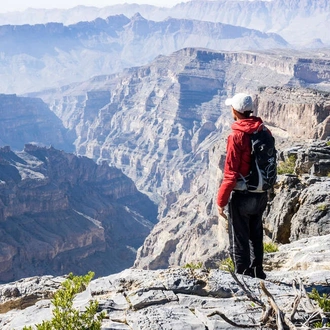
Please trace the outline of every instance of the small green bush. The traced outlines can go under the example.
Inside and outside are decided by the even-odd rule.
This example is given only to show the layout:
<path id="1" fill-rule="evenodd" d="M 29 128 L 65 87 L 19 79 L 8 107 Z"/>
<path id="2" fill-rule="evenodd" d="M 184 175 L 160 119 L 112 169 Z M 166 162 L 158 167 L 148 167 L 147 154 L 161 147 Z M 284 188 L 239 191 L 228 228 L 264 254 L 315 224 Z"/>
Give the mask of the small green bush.
<path id="1" fill-rule="evenodd" d="M 319 306 L 323 311 L 325 313 L 329 313 L 330 311 L 330 296 L 324 293 L 322 296 L 319 293 L 316 289 L 317 288 L 313 288 L 311 293 L 309 295 L 310 298 L 316 301 Z M 322 328 L 322 326 L 323 326 L 321 321 L 318 321 L 313 324 L 314 329 L 315 328 Z M 330 326 L 330 322 L 329 322 L 325 325 L 328 327 Z"/>
<path id="2" fill-rule="evenodd" d="M 319 205 L 318 204 L 317 209 L 320 211 L 326 211 L 328 209 L 329 205 L 330 204 L 324 203 Z"/>
<path id="3" fill-rule="evenodd" d="M 295 156 L 297 155 L 289 155 L 287 159 L 284 161 L 280 161 L 278 165 L 277 170 L 278 174 L 294 174 L 295 165 L 297 157 Z"/>
<path id="4" fill-rule="evenodd" d="M 322 328 L 323 326 L 321 321 L 318 321 L 313 324 L 313 328 Z M 330 322 L 328 323 L 325 324 L 326 327 L 330 327 Z"/>
<path id="5" fill-rule="evenodd" d="M 326 294 L 325 293 L 321 296 L 317 290 L 315 289 L 317 288 L 313 288 L 311 294 L 310 292 L 309 297 L 317 302 L 319 306 L 323 311 L 323 312 L 328 313 L 330 312 L 330 297 Z"/>
<path id="6" fill-rule="evenodd" d="M 68 277 L 61 285 L 63 287 L 55 292 L 52 302 L 55 308 L 53 310 L 53 318 L 49 321 L 43 321 L 42 323 L 35 326 L 37 330 L 100 330 L 102 321 L 105 316 L 103 313 L 97 315 L 98 307 L 98 301 L 90 301 L 89 304 L 84 311 L 80 311 L 73 308 L 73 301 L 77 294 L 84 291 L 94 276 L 94 272 L 90 272 L 84 276 L 74 276 L 71 272 Z M 33 330 L 32 326 L 24 327 L 23 330 Z"/>
<path id="7" fill-rule="evenodd" d="M 191 263 L 187 263 L 183 268 L 195 269 L 199 269 L 203 268 L 203 263 L 201 262 L 196 263 L 198 264 Z"/>
<path id="8" fill-rule="evenodd" d="M 235 267 L 233 262 L 231 258 L 229 258 L 229 257 L 225 259 L 220 262 L 219 269 L 221 270 L 234 272 L 235 271 Z"/>
<path id="9" fill-rule="evenodd" d="M 264 253 L 269 253 L 276 252 L 278 251 L 278 247 L 277 244 L 271 242 L 269 243 L 264 243 L 263 245 L 264 249 Z"/>

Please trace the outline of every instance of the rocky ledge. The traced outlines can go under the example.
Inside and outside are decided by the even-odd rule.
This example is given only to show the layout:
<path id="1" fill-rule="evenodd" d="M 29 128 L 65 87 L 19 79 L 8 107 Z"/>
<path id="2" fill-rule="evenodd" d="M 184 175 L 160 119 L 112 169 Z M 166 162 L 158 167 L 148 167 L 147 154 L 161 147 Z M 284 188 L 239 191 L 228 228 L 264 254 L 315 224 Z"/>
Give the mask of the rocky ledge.
<path id="1" fill-rule="evenodd" d="M 269 298 L 261 287 L 261 280 L 239 275 L 236 278 L 228 272 L 216 269 L 169 268 L 165 270 L 152 270 L 127 269 L 119 273 L 93 280 L 87 289 L 77 296 L 74 303 L 76 308 L 82 308 L 91 299 L 95 299 L 99 302 L 100 310 L 105 311 L 106 315 L 102 325 L 103 330 L 117 329 L 128 330 L 169 329 L 173 330 L 192 329 L 239 329 L 242 324 L 253 325 L 252 329 L 260 329 L 260 319 L 268 302 Z M 330 235 L 322 236 L 322 240 L 306 239 L 289 244 L 280 247 L 279 251 L 266 256 L 267 271 L 267 280 L 263 282 L 267 291 L 271 294 L 279 308 L 288 315 L 288 308 L 296 297 L 296 287 L 308 292 L 314 287 L 321 293 L 330 292 L 328 284 L 330 280 L 329 263 L 319 263 L 319 260 L 329 260 L 329 247 Z M 55 290 L 59 288 L 64 277 L 43 276 L 30 278 L 0 286 L 0 327 L 4 330 L 21 329 L 26 325 L 32 325 L 52 317 L 50 297 Z M 298 309 L 301 317 L 302 305 L 309 299 L 303 294 Z M 261 328 L 270 329 L 265 323 Z M 279 260 L 285 261 L 279 267 Z M 302 267 L 302 258 L 306 261 Z M 246 289 L 251 290 L 248 295 Z M 251 295 L 255 300 L 251 302 Z"/>

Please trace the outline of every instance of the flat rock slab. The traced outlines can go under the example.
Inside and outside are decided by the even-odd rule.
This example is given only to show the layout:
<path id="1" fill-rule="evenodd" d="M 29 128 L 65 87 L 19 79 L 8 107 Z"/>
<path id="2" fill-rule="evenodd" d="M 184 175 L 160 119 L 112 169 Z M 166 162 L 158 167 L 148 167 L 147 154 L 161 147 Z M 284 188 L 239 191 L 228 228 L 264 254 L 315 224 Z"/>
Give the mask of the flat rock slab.
<path id="1" fill-rule="evenodd" d="M 256 299 L 263 304 L 267 304 L 267 298 L 260 288 L 260 280 L 238 275 L 239 284 L 230 273 L 218 270 L 172 268 L 172 269 L 149 271 L 151 270 L 128 269 L 120 273 L 93 280 L 85 291 L 79 294 L 74 301 L 74 306 L 80 309 L 87 305 L 90 299 L 98 300 L 100 309 L 106 313 L 107 317 L 103 321 L 102 330 L 118 329 L 151 330 L 161 329 L 176 330 L 194 329 L 198 330 L 213 329 L 240 329 L 240 325 L 249 325 L 253 328 L 260 329 L 259 320 L 263 312 L 262 307 L 257 303 L 250 300 L 242 288 L 245 284 Z M 325 271 L 315 272 L 279 272 L 269 272 L 268 280 L 264 282 L 267 289 L 274 297 L 279 307 L 283 309 L 291 305 L 295 297 L 295 293 L 292 287 L 292 283 L 295 279 L 298 286 L 299 277 L 309 291 L 316 285 L 320 288 L 328 287 L 330 273 Z M 0 329 L 5 330 L 23 329 L 24 325 L 32 325 L 52 317 L 52 308 L 50 299 L 42 299 L 32 305 L 21 310 L 17 309 L 10 310 L 0 315 Z M 30 296 L 35 290 L 41 297 L 43 290 L 49 292 L 49 287 L 43 285 L 50 281 L 58 286 L 64 278 L 47 279 L 46 283 L 43 279 L 39 279 L 40 287 L 33 286 L 33 290 L 27 291 Z M 32 279 L 27 279 L 20 283 L 20 293 L 24 285 L 31 286 Z M 8 296 L 6 302 L 20 298 Z M 0 291 L 5 289 L 8 285 L 1 285 Z M 231 320 L 232 325 L 226 319 Z M 15 283 L 9 285 L 14 287 Z"/>

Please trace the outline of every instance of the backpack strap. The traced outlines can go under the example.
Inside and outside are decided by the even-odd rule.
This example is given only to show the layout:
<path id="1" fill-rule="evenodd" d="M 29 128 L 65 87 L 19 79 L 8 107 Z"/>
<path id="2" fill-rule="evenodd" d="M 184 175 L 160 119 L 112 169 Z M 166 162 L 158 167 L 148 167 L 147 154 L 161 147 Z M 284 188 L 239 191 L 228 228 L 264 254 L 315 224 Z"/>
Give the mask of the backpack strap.
<path id="1" fill-rule="evenodd" d="M 267 130 L 267 129 L 263 122 L 258 126 L 258 128 L 251 134 L 255 134 L 262 130 Z"/>

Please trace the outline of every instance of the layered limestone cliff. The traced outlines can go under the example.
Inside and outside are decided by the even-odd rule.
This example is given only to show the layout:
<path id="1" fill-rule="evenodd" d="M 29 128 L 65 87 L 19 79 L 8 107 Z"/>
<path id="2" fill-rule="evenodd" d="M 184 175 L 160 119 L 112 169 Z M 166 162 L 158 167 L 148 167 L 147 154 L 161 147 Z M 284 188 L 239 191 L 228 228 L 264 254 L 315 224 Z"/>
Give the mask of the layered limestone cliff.
<path id="1" fill-rule="evenodd" d="M 319 84 L 296 75 L 296 66 L 301 62 L 297 56 L 289 53 L 232 53 L 195 49 L 185 49 L 166 57 L 159 57 L 150 65 L 130 69 L 120 74 L 96 77 L 86 83 L 71 85 L 58 89 L 35 94 L 41 97 L 64 123 L 65 127 L 73 131 L 77 137 L 75 143 L 77 152 L 99 161 L 105 160 L 123 170 L 137 185 L 141 190 L 148 192 L 157 201 L 164 198 L 169 200 L 164 209 L 176 200 L 176 194 L 190 191 L 192 177 L 197 176 L 207 163 L 208 146 L 225 130 L 230 127 L 231 116 L 224 104 L 225 98 L 236 91 L 247 91 L 258 96 L 256 103 L 258 113 L 272 124 L 281 127 L 291 133 L 298 136 L 297 128 L 291 124 L 301 117 L 300 134 L 306 137 L 325 137 L 328 129 L 324 119 L 329 115 L 327 95 L 307 90 L 291 89 L 266 89 L 267 86 L 279 85 L 323 87 L 330 83 L 325 73 Z M 304 61 L 303 65 L 307 71 L 315 62 Z M 308 121 L 308 133 L 304 127 Z M 324 72 L 329 64 L 326 61 Z"/>
<path id="2" fill-rule="evenodd" d="M 0 149 L 0 273 L 0 281 L 10 281 L 28 276 L 47 274 L 84 273 L 92 269 L 100 276 L 124 269 L 132 265 L 135 258 L 136 250 L 143 242 L 156 220 L 157 208 L 146 196 L 138 192 L 133 182 L 119 170 L 106 164 L 98 165 L 86 157 L 80 157 L 50 148 L 44 148 L 29 144 L 20 152 L 13 152 L 8 146 Z"/>
<path id="3" fill-rule="evenodd" d="M 257 97 L 256 103 L 257 109 L 257 114 L 270 124 L 281 128 L 286 131 L 291 135 L 297 138 L 306 139 L 319 139 L 323 140 L 330 136 L 330 93 L 326 92 L 318 92 L 317 90 L 309 89 L 286 88 L 278 87 L 276 88 L 260 88 Z"/>
<path id="4" fill-rule="evenodd" d="M 72 85 L 38 94 L 63 121 L 65 127 L 75 131 L 77 138 L 75 142 L 77 152 L 99 161 L 106 161 L 121 169 L 160 206 L 159 222 L 140 250 L 136 266 L 156 268 L 182 264 L 196 260 L 202 260 L 210 264 L 214 263 L 226 253 L 227 241 L 223 223 L 219 226 L 214 200 L 221 177 L 221 171 L 225 150 L 225 138 L 232 121 L 231 115 L 224 103 L 225 98 L 238 91 L 247 91 L 255 96 L 255 112 L 274 128 L 280 150 L 288 142 L 313 138 L 325 139 L 329 130 L 329 93 L 316 91 L 330 85 L 325 73 L 320 83 L 308 77 L 296 76 L 297 65 L 303 66 L 307 71 L 316 66 L 316 61 L 304 60 L 296 54 L 276 52 L 270 53 L 230 53 L 188 48 L 167 56 L 159 57 L 150 65 L 127 70 L 120 74 L 96 77 L 86 83 Z M 326 73 L 328 65 L 326 60 L 324 64 L 318 71 Z"/>

